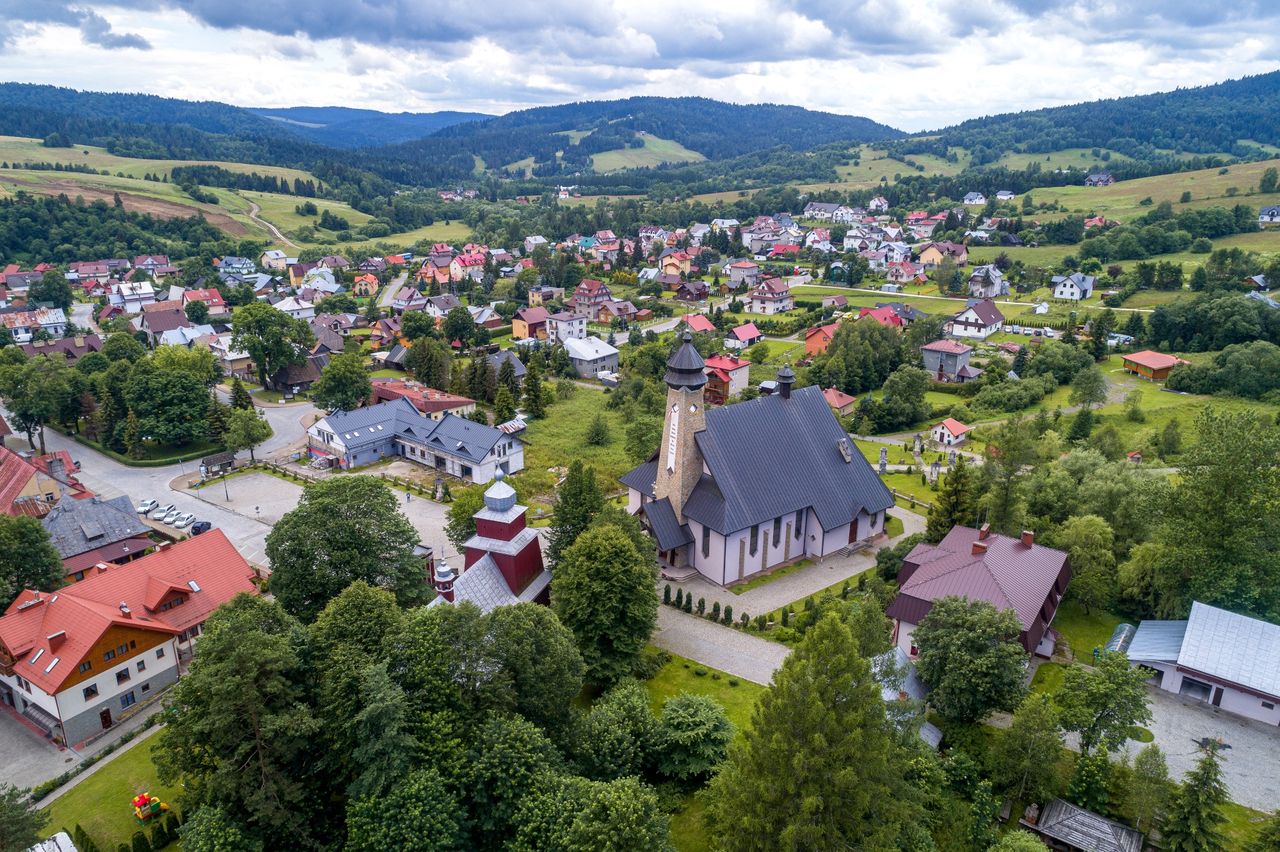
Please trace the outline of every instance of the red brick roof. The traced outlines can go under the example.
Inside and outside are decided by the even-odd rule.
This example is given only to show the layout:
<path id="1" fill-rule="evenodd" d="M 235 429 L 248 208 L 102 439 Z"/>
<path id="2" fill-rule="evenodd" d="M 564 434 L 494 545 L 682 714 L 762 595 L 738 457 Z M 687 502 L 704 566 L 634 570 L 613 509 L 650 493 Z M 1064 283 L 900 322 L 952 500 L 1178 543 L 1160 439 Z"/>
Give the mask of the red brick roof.
<path id="1" fill-rule="evenodd" d="M 859 318 L 870 317 L 882 326 L 888 327 L 901 328 L 904 324 L 902 319 L 891 307 L 867 308 L 860 308 Z"/>
<path id="2" fill-rule="evenodd" d="M 709 356 L 705 359 L 705 363 L 708 368 L 727 371 L 731 371 L 750 366 L 751 362 L 732 355 L 724 354 L 717 354 Z"/>
<path id="3" fill-rule="evenodd" d="M 958 437 L 972 430 L 973 427 L 962 423 L 955 419 L 948 417 L 942 421 L 939 425 L 947 429 L 953 435 Z"/>
<path id="4" fill-rule="evenodd" d="M 842 409 L 856 402 L 856 398 L 833 387 L 823 390 L 823 395 L 830 407 L 837 410 Z"/>
<path id="5" fill-rule="evenodd" d="M 390 401 L 400 398 L 406 399 L 423 414 L 430 414 L 474 404 L 474 400 L 435 389 L 407 379 L 375 378 L 372 381 L 374 402 Z"/>
<path id="6" fill-rule="evenodd" d="M 252 569 L 220 529 L 167 546 L 125 565 L 110 565 L 82 581 L 49 594 L 25 589 L 0 618 L 0 643 L 17 658 L 14 671 L 49 693 L 57 693 L 66 678 L 78 672 L 78 664 L 107 629 L 114 625 L 176 634 L 204 621 L 213 610 L 241 592 L 256 594 Z M 188 595 L 186 603 L 162 612 L 155 610 L 172 590 Z M 127 618 L 119 607 L 124 602 L 131 612 Z M 30 661 L 39 650 L 44 651 L 34 665 Z M 56 656 L 60 663 L 45 671 Z"/>

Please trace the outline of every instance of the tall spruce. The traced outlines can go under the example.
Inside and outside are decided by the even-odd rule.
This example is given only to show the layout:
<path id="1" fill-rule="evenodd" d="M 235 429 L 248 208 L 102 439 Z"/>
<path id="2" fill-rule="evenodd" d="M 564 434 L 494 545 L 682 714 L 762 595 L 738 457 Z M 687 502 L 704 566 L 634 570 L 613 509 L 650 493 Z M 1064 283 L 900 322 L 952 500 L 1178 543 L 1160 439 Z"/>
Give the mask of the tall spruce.
<path id="1" fill-rule="evenodd" d="M 792 849 L 903 849 L 903 835 L 924 818 L 914 791 L 904 781 L 903 767 L 909 758 L 896 743 L 876 681 L 848 626 L 833 612 L 816 624 L 774 675 L 773 684 L 757 703 L 750 726 L 730 748 L 730 756 L 708 788 L 707 819 L 718 847 L 727 850 Z"/>
<path id="2" fill-rule="evenodd" d="M 1221 827 L 1226 820 L 1221 807 L 1229 801 L 1227 788 L 1223 780 L 1218 754 L 1219 744 L 1208 740 L 1202 747 L 1202 754 L 1195 767 L 1172 796 L 1162 829 L 1164 848 L 1170 852 L 1218 852 L 1227 848 Z"/>
<path id="3" fill-rule="evenodd" d="M 541 366 L 538 359 L 534 358 L 528 363 L 523 389 L 523 409 L 527 417 L 531 419 L 539 419 L 545 415 L 545 406 L 541 373 Z"/>
<path id="4" fill-rule="evenodd" d="M 960 456 L 952 470 L 946 475 L 936 501 L 929 511 L 926 532 L 927 540 L 934 543 L 938 542 L 956 525 L 971 526 L 976 520 L 976 498 L 972 472 L 964 456 Z"/>
<path id="5" fill-rule="evenodd" d="M 565 479 L 558 490 L 553 509 L 553 522 L 549 531 L 547 554 L 553 564 L 559 561 L 563 554 L 590 525 L 592 520 L 604 505 L 604 499 L 597 480 L 594 468 L 584 466 L 581 460 L 573 460 Z"/>

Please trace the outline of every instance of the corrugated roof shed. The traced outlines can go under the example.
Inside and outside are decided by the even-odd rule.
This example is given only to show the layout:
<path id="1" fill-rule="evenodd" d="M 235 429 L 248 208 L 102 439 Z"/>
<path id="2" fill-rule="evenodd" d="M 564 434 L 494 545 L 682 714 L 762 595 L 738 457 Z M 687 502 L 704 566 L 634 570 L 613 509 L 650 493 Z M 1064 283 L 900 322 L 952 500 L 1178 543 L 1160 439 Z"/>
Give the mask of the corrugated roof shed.
<path id="1" fill-rule="evenodd" d="M 1280 626 L 1198 602 L 1193 602 L 1185 635 L 1177 661 L 1178 665 L 1273 696 L 1280 696 Z"/>
<path id="2" fill-rule="evenodd" d="M 1132 662 L 1176 662 L 1181 649 L 1188 622 L 1184 620 L 1180 621 L 1154 621 L 1148 620 L 1140 623 L 1130 642 L 1126 653 Z"/>

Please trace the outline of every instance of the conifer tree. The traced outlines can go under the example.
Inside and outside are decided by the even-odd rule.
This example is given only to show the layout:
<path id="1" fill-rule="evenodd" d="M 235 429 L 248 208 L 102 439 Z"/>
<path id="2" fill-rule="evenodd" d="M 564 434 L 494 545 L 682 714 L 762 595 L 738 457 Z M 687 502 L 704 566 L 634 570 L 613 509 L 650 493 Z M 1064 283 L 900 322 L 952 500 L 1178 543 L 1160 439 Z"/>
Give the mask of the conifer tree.
<path id="1" fill-rule="evenodd" d="M 976 520 L 976 497 L 971 469 L 963 456 L 959 456 L 955 465 L 945 477 L 936 501 L 929 511 L 926 532 L 927 541 L 937 543 L 956 525 L 971 526 Z"/>
<path id="2" fill-rule="evenodd" d="M 233 379 L 231 386 L 230 403 L 233 408 L 240 409 L 250 409 L 254 407 L 251 395 L 239 377 Z"/>
<path id="3" fill-rule="evenodd" d="M 533 359 L 528 363 L 523 390 L 523 409 L 528 419 L 539 419 L 545 415 L 545 406 L 541 374 L 541 365 L 537 359 Z"/>
<path id="4" fill-rule="evenodd" d="M 593 468 L 584 466 L 581 460 L 573 460 L 565 479 L 558 490 L 553 509 L 553 521 L 549 531 L 548 558 L 554 564 L 588 527 L 604 505 L 603 497 Z"/>
<path id="5" fill-rule="evenodd" d="M 1221 828 L 1226 819 L 1220 807 L 1228 801 L 1227 789 L 1223 780 L 1218 754 L 1219 743 L 1209 740 L 1202 746 L 1202 754 L 1195 767 L 1172 797 L 1162 829 L 1165 850 L 1169 852 L 1218 852 L 1227 848 Z"/>

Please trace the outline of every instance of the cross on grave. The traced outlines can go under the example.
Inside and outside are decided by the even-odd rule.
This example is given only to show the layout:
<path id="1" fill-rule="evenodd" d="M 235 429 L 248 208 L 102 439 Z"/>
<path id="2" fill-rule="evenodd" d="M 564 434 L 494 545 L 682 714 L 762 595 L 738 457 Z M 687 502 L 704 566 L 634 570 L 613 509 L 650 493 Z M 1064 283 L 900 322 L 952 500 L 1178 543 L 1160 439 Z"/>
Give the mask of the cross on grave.
<path id="1" fill-rule="evenodd" d="M 948 464 L 950 466 L 954 466 L 957 459 L 957 452 L 953 449 L 949 451 Z"/>
<path id="2" fill-rule="evenodd" d="M 880 447 L 879 466 L 879 471 L 883 476 L 887 471 L 888 456 L 886 447 Z"/>
<path id="3" fill-rule="evenodd" d="M 941 466 L 940 461 L 934 460 L 930 466 L 930 482 L 936 482 L 938 478 Z"/>

